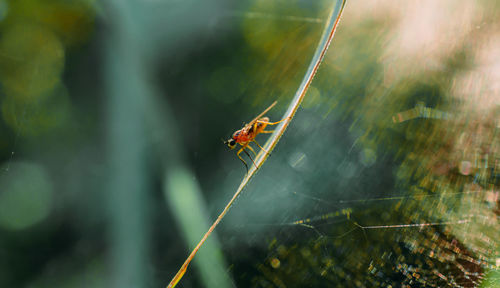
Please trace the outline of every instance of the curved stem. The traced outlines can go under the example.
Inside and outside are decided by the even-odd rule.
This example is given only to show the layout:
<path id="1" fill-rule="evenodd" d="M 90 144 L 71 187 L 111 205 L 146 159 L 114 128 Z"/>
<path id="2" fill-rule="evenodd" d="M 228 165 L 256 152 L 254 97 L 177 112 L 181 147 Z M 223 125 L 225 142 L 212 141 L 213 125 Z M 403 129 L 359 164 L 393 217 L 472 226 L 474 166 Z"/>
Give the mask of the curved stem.
<path id="1" fill-rule="evenodd" d="M 269 139 L 264 146 L 265 151 L 271 153 L 291 121 L 301 103 L 312 80 L 322 61 L 336 30 L 347 0 L 339 0 L 328 20 L 320 40 L 319 44 L 311 62 L 298 90 L 297 91 L 287 110 L 282 118 L 286 120 L 281 123 L 274 131 Z M 240 185 L 231 199 L 200 241 L 196 246 L 166 288 L 173 288 L 181 280 L 193 258 L 204 243 L 229 210 L 246 185 L 256 172 L 263 164 L 269 155 L 261 151 L 257 156 L 255 163 L 250 169 L 243 179 Z"/>

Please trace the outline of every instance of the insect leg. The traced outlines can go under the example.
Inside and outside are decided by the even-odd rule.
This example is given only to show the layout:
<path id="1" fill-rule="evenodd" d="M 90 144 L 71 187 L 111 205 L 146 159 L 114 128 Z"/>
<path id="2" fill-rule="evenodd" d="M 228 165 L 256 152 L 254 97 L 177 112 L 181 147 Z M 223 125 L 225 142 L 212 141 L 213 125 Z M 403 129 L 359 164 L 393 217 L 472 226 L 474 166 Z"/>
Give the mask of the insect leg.
<path id="1" fill-rule="evenodd" d="M 275 131 L 273 130 L 269 131 L 262 131 L 259 133 L 264 133 L 264 134 L 268 133 L 272 133 Z"/>
<path id="2" fill-rule="evenodd" d="M 257 146 L 261 149 L 268 155 L 270 155 L 270 153 L 263 148 L 256 140 L 253 140 L 254 144 L 255 142 Z"/>
<path id="3" fill-rule="evenodd" d="M 253 152 L 256 157 L 258 155 L 256 153 L 250 145 L 247 145 L 246 148 L 248 148 Z"/>
<path id="4" fill-rule="evenodd" d="M 245 149 L 245 147 L 242 147 L 237 153 L 237 157 L 242 161 L 246 168 L 248 174 L 248 166 L 241 156 L 239 154 L 243 151 L 245 151 L 245 153 L 247 152 L 243 149 Z"/>
<path id="5" fill-rule="evenodd" d="M 289 119 L 289 117 L 285 117 L 287 118 L 284 118 L 281 120 L 277 122 L 270 122 L 258 120 L 255 122 L 269 125 L 275 125 L 280 123 L 288 119 Z"/>
<path id="6" fill-rule="evenodd" d="M 245 153 L 251 160 L 256 168 L 258 169 L 258 167 L 249 153 L 245 150 L 242 151 L 245 152 Z M 245 147 L 249 147 L 251 146 L 247 146 Z"/>

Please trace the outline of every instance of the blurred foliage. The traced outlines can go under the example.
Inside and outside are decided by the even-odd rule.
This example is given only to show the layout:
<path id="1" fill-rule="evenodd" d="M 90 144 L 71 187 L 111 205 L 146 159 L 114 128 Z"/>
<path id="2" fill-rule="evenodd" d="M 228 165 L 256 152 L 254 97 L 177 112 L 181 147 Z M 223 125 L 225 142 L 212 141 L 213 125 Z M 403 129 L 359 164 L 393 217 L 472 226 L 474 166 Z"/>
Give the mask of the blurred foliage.
<path id="1" fill-rule="evenodd" d="M 221 251 L 215 244 L 206 254 L 222 255 L 229 268 L 222 277 L 231 278 L 236 287 L 473 287 L 498 285 L 499 233 L 499 132 L 498 71 L 498 1 L 401 3 L 350 1 L 331 47 L 296 117 L 273 153 L 217 231 Z M 0 287 L 109 287 L 114 269 L 109 252 L 123 243 L 110 241 L 111 212 L 126 202 L 107 203 L 111 152 L 131 153 L 132 143 L 112 142 L 108 96 L 101 79 L 109 56 L 104 48 L 118 29 L 109 23 L 121 14 L 110 5 L 90 0 L 0 0 L 0 161 Z M 147 223 L 129 223 L 150 228 L 145 251 L 135 251 L 150 262 L 142 268 L 151 286 L 165 285 L 188 254 L 190 238 L 197 238 L 193 222 L 202 224 L 215 218 L 236 188 L 245 171 L 238 159 L 219 142 L 276 100 L 280 102 L 267 116 L 277 121 L 297 89 L 318 42 L 332 1 L 251 1 L 209 3 L 220 15 L 195 1 L 136 1 L 119 3 L 141 6 L 129 18 L 137 31 L 123 32 L 129 42 L 160 48 L 151 55 L 131 54 L 122 63 L 139 63 L 137 71 L 122 70 L 132 87 L 139 76 L 161 97 L 152 101 L 146 92 L 136 96 L 153 102 L 145 112 L 138 107 L 123 114 L 124 118 L 156 120 L 155 124 L 123 122 L 119 128 L 144 141 L 144 159 L 137 159 L 151 188 L 140 192 L 148 208 Z M 209 282 L 203 271 L 191 269 L 181 283 L 186 287 L 202 287 Z M 161 16 L 167 10 L 181 13 L 176 19 Z M 133 221 L 136 211 L 128 211 L 124 221 Z M 155 31 L 145 29 L 151 17 Z M 184 171 L 181 177 L 171 171 Z M 174 189 L 179 199 L 170 196 Z"/>
<path id="2" fill-rule="evenodd" d="M 37 1 L 23 0 L 21 1 L 3 1 L 3 8 L 6 12 L 4 18 L 0 23 L 2 34 L 0 45 L 0 78 L 2 85 L 2 91 L 5 99 L 2 104 L 2 109 L 4 120 L 15 132 L 25 136 L 37 136 L 58 126 L 67 125 L 71 105 L 62 78 L 65 60 L 65 50 L 82 44 L 86 42 L 92 30 L 94 13 L 89 1 Z"/>

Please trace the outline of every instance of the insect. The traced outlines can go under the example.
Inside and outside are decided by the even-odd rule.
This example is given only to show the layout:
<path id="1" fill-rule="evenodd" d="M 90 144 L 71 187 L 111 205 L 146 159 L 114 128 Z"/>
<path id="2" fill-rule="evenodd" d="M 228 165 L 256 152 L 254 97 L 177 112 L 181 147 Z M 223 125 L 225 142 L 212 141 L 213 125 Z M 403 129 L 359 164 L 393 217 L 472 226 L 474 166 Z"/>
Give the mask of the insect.
<path id="1" fill-rule="evenodd" d="M 269 154 L 255 139 L 258 134 L 265 133 L 271 133 L 274 131 L 266 131 L 265 128 L 269 125 L 275 125 L 280 123 L 287 119 L 287 117 L 277 122 L 270 122 L 270 118 L 263 116 L 276 105 L 277 100 L 266 109 L 241 129 L 233 133 L 232 137 L 228 140 L 223 142 L 232 150 L 239 144 L 243 147 L 237 152 L 237 157 L 242 161 L 246 168 L 248 173 L 248 165 L 240 155 L 242 151 L 251 159 L 256 168 L 258 168 L 254 161 L 250 155 L 246 150 L 248 148 L 256 157 L 256 153 L 253 149 L 249 144 L 253 142 L 261 149 L 267 154 Z"/>

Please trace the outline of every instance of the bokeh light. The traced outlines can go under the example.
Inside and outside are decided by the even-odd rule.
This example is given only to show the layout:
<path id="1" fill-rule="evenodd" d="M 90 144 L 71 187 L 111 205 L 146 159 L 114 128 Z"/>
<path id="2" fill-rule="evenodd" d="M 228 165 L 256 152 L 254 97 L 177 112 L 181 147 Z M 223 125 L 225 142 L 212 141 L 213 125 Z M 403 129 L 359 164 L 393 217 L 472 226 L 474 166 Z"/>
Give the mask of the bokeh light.
<path id="1" fill-rule="evenodd" d="M 165 287 L 233 194 L 247 171 L 233 151 L 221 143 L 276 100 L 277 104 L 266 115 L 272 122 L 281 120 L 304 77 L 337 1 L 197 0 L 190 1 L 0 0 L 0 287 Z M 348 0 L 333 41 L 292 121 L 264 165 L 257 172 L 191 264 L 177 287 L 499 287 L 500 148 L 500 6 L 498 1 L 441 0 L 375 1 Z M 263 145 L 271 134 L 260 134 L 256 140 Z M 254 154 L 240 154 L 249 165 Z"/>
<path id="2" fill-rule="evenodd" d="M 31 163 L 16 162 L 12 162 L 7 164 L 11 173 L 0 175 L 0 226 L 7 229 L 19 230 L 28 228 L 44 220 L 49 214 L 52 208 L 53 196 L 53 185 L 45 170 L 42 166 Z M 5 171 L 5 164 L 1 170 Z"/>
<path id="3" fill-rule="evenodd" d="M 45 95 L 58 83 L 64 66 L 64 49 L 57 36 L 47 29 L 42 27 L 30 24 L 20 24 L 9 26 L 3 33 L 0 43 L 0 79 L 7 96 L 14 98 L 18 101 L 37 101 L 40 95 Z"/>

